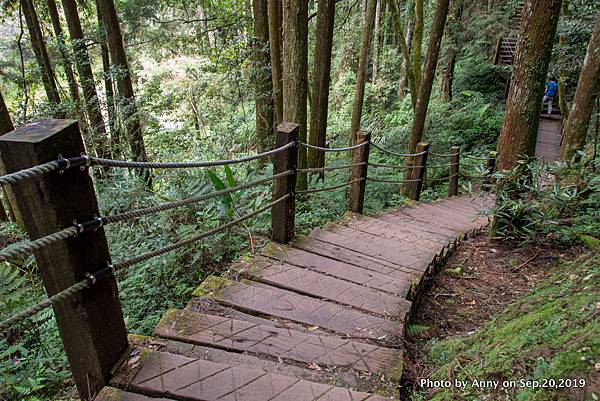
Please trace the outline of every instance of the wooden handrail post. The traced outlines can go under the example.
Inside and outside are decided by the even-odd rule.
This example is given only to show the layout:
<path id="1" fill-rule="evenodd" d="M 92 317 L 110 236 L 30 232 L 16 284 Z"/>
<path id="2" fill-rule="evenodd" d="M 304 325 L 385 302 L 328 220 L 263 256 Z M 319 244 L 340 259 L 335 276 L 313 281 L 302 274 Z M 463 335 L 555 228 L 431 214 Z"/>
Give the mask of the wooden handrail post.
<path id="1" fill-rule="evenodd" d="M 410 183 L 409 198 L 415 201 L 419 201 L 425 174 L 425 169 L 427 161 L 429 148 L 429 144 L 421 142 L 417 144 L 416 153 L 424 153 L 414 157 L 413 167 L 412 169 L 411 180 L 415 181 Z"/>
<path id="2" fill-rule="evenodd" d="M 90 400 L 109 380 L 112 369 L 128 349 L 127 335 L 114 276 L 110 274 L 68 300 L 54 305 L 55 316 L 74 379 L 81 399 Z M 92 220 L 99 212 L 92 180 L 88 172 L 78 167 L 72 167 L 60 172 L 52 172 L 11 185 L 11 190 L 22 218 L 24 227 L 32 240 L 74 225 L 74 220 L 80 222 Z M 5 172 L 9 173 L 55 160 L 61 155 L 66 158 L 79 156 L 85 149 L 77 122 L 72 120 L 44 120 L 10 132 L 0 138 L 0 158 Z M 110 260 L 109 250 L 104 231 L 102 227 L 79 234 L 75 237 L 60 241 L 34 252 L 35 257 L 47 293 L 51 296 L 84 279 L 87 273 L 94 273 L 105 270 Z"/>
<path id="3" fill-rule="evenodd" d="M 286 150 L 277 154 L 273 159 L 274 167 L 274 175 L 290 170 L 294 173 L 283 177 L 275 179 L 273 185 L 273 201 L 287 194 L 293 195 L 272 207 L 272 240 L 279 243 L 286 244 L 290 242 L 294 236 L 295 222 L 295 196 L 297 173 L 298 145 L 294 145 Z M 293 143 L 297 144 L 299 128 L 299 125 L 294 123 L 282 123 L 276 129 L 276 148 L 281 147 L 289 143 Z"/>
<path id="4" fill-rule="evenodd" d="M 488 157 L 486 168 L 488 176 L 488 177 L 485 181 L 486 184 L 491 184 L 493 181 L 492 177 L 495 171 L 496 159 L 496 151 L 490 151 Z"/>
<path id="5" fill-rule="evenodd" d="M 459 178 L 460 166 L 460 146 L 452 146 L 450 149 L 450 154 L 453 156 L 450 156 L 450 171 L 449 178 L 448 195 L 449 197 L 458 195 Z"/>
<path id="6" fill-rule="evenodd" d="M 366 145 L 353 150 L 353 164 L 364 163 L 352 168 L 351 181 L 360 180 L 351 184 L 349 196 L 349 211 L 361 214 L 363 213 L 365 192 L 366 188 L 366 183 L 368 168 L 369 150 L 370 146 L 371 132 L 367 131 L 358 131 L 355 137 L 355 144 L 357 145 L 367 143 Z"/>

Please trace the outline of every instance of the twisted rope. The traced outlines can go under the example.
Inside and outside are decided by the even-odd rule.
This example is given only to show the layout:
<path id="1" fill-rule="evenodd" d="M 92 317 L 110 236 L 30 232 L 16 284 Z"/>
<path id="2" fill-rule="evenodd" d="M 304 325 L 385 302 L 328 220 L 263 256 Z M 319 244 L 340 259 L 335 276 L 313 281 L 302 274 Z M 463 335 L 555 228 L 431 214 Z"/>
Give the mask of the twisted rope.
<path id="1" fill-rule="evenodd" d="M 469 158 L 474 160 L 478 160 L 485 161 L 492 160 L 495 158 L 487 157 L 481 157 L 473 156 L 466 154 L 464 154 L 463 157 Z"/>
<path id="2" fill-rule="evenodd" d="M 345 183 L 333 186 L 323 188 L 319 188 L 302 190 L 297 191 L 296 193 L 301 194 L 305 194 L 321 192 L 325 191 L 338 189 L 347 186 L 351 185 L 351 184 L 365 180 L 365 178 L 359 178 Z"/>
<path id="3" fill-rule="evenodd" d="M 341 148 L 329 148 L 321 147 L 309 144 L 302 142 L 298 142 L 299 145 L 310 149 L 313 149 L 325 152 L 341 152 L 348 151 L 360 148 L 365 146 L 369 143 L 368 142 L 364 142 L 353 146 Z"/>
<path id="4" fill-rule="evenodd" d="M 22 311 L 1 322 L 0 323 L 0 332 L 3 332 L 12 326 L 22 321 L 30 318 L 53 305 L 69 298 L 92 285 L 95 281 L 95 277 L 91 275 L 89 277 L 42 301 L 33 306 Z"/>
<path id="5" fill-rule="evenodd" d="M 133 168 L 146 169 L 150 168 L 159 169 L 199 168 L 237 164 L 267 157 L 284 151 L 296 145 L 291 141 L 290 143 L 278 148 L 258 154 L 237 159 L 230 159 L 211 161 L 189 162 L 142 162 L 117 160 L 89 157 L 89 161 L 91 165 L 96 165 L 100 166 L 124 168 Z"/>
<path id="6" fill-rule="evenodd" d="M 48 173 L 57 170 L 61 167 L 57 161 L 52 161 L 47 163 L 46 163 L 26 169 L 22 170 L 12 173 L 0 176 L 0 185 L 14 184 L 21 181 L 25 180 Z"/>
<path id="7" fill-rule="evenodd" d="M 337 166 L 318 168 L 310 168 L 300 169 L 297 171 L 302 172 L 312 173 L 321 172 L 325 172 L 351 168 L 359 166 L 365 165 L 368 163 L 362 162 L 358 163 L 356 163 L 348 165 Z"/>
<path id="8" fill-rule="evenodd" d="M 368 165 L 374 167 L 384 168 L 405 169 L 420 169 L 424 168 L 424 166 L 416 165 L 409 166 L 397 165 L 374 163 L 369 162 Z"/>
<path id="9" fill-rule="evenodd" d="M 409 183 L 413 182 L 417 182 L 421 181 L 420 179 L 400 180 L 378 179 L 380 178 L 367 177 L 367 180 L 370 181 L 382 183 L 401 184 Z"/>
<path id="10" fill-rule="evenodd" d="M 467 163 L 461 162 L 460 165 L 462 166 L 475 168 L 479 168 L 484 167 L 484 164 L 477 164 Z"/>
<path id="11" fill-rule="evenodd" d="M 119 271 L 160 255 L 168 253 L 198 241 L 215 234 L 253 217 L 265 211 L 275 205 L 283 201 L 291 196 L 291 194 L 286 194 L 278 199 L 260 208 L 253 212 L 231 221 L 227 223 L 185 240 L 177 242 L 168 246 L 149 252 L 134 257 L 114 264 L 110 266 L 113 271 Z"/>
<path id="12" fill-rule="evenodd" d="M 485 176 L 479 175 L 473 175 L 461 174 L 462 177 L 470 179 L 486 179 L 490 177 L 486 175 Z"/>
<path id="13" fill-rule="evenodd" d="M 410 154 L 397 153 L 386 149 L 381 147 L 375 143 L 374 142 L 370 142 L 372 146 L 381 151 L 395 156 L 404 157 L 414 157 L 426 154 L 428 152 L 424 151 L 418 153 Z"/>
<path id="14" fill-rule="evenodd" d="M 141 217 L 159 212 L 181 207 L 228 194 L 272 181 L 277 178 L 288 176 L 294 172 L 290 170 L 276 174 L 270 177 L 234 187 L 202 195 L 151 207 L 122 213 L 115 215 L 102 217 L 103 221 L 107 224 L 118 222 Z"/>
<path id="15" fill-rule="evenodd" d="M 76 226 L 72 226 L 52 234 L 40 238 L 36 240 L 23 243 L 11 249 L 3 249 L 0 253 L 0 262 L 3 262 L 13 258 L 29 255 L 35 251 L 54 243 L 77 235 L 80 231 Z"/>

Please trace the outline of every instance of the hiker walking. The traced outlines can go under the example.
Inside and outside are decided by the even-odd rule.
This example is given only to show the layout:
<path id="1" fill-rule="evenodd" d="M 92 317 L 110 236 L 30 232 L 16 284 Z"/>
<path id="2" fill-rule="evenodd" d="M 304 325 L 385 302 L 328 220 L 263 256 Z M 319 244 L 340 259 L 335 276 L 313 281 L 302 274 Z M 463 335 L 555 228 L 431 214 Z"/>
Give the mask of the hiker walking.
<path id="1" fill-rule="evenodd" d="M 556 79 L 552 77 L 548 81 L 546 85 L 546 89 L 545 94 L 543 100 L 544 103 L 548 102 L 548 106 L 547 115 L 551 115 L 552 111 L 553 102 L 558 93 L 558 83 Z"/>

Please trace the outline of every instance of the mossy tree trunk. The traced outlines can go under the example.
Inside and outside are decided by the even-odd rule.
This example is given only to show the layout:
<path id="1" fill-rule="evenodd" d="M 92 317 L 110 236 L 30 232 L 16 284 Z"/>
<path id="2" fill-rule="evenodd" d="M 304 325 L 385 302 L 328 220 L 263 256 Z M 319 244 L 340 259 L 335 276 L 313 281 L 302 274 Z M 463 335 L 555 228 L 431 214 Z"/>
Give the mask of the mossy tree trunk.
<path id="1" fill-rule="evenodd" d="M 565 64 L 566 64 L 566 60 L 562 59 L 559 64 L 560 65 L 559 74 L 559 87 L 558 91 L 559 99 L 559 106 L 562 116 L 564 120 L 568 119 L 569 112 L 568 105 L 566 97 L 566 84 L 567 80 Z M 568 0 L 563 0 L 562 9 L 562 17 L 565 18 L 569 16 L 569 5 Z M 560 34 L 559 42 L 560 46 L 564 53 L 567 42 L 566 36 L 564 32 Z M 563 54 L 561 51 L 561 55 Z"/>
<path id="2" fill-rule="evenodd" d="M 361 47 L 359 57 L 359 63 L 357 71 L 355 93 L 349 137 L 349 143 L 353 145 L 356 134 L 360 129 L 363 105 L 367 72 L 369 61 L 369 55 L 373 34 L 372 28 L 374 23 L 376 8 L 377 4 L 377 0 L 367 0 L 362 29 L 361 42 Z"/>
<path id="3" fill-rule="evenodd" d="M 274 107 L 274 124 L 277 125 L 283 122 L 283 91 L 282 70 L 281 49 L 282 35 L 281 0 L 268 0 L 268 13 L 269 35 L 270 60 L 271 66 L 272 83 Z"/>
<path id="4" fill-rule="evenodd" d="M 313 68 L 313 87 L 309 139 L 310 144 L 322 147 L 326 146 L 326 133 L 328 113 L 328 108 L 332 50 L 333 38 L 333 33 L 335 18 L 335 6 L 336 0 L 320 0 L 318 5 L 317 22 L 315 37 L 319 38 L 315 44 Z M 325 157 L 324 152 L 319 151 L 312 149 L 308 149 L 308 167 L 324 167 Z"/>
<path id="5" fill-rule="evenodd" d="M 590 121 L 594 106 L 594 103 L 600 88 L 600 11 L 599 11 L 591 37 L 588 44 L 587 53 L 583 64 L 574 98 L 569 116 L 565 125 L 561 154 L 564 160 L 570 160 L 576 152 L 584 149 Z"/>
<path id="6" fill-rule="evenodd" d="M 133 157 L 138 161 L 147 161 L 147 156 L 143 136 L 142 128 L 134 93 L 131 75 L 125 50 L 118 18 L 113 0 L 98 0 L 101 15 L 104 23 L 107 35 L 107 40 L 113 66 L 118 70 L 116 77 L 117 88 L 119 95 L 119 106 L 127 133 L 127 138 Z M 146 171 L 142 173 L 149 179 L 149 172 Z"/>
<path id="7" fill-rule="evenodd" d="M 380 61 L 381 48 L 380 41 L 381 30 L 382 12 L 382 0 L 377 0 L 374 24 L 373 62 L 372 69 L 372 82 L 375 83 L 377 79 L 379 69 Z"/>
<path id="8" fill-rule="evenodd" d="M 263 151 L 271 149 L 274 142 L 274 112 L 273 108 L 271 67 L 270 66 L 269 35 L 269 28 L 267 8 L 267 0 L 253 0 L 252 6 L 253 8 L 254 39 L 253 48 L 253 72 L 252 76 L 255 86 L 255 107 L 256 135 L 259 147 L 259 151 Z"/>
<path id="9" fill-rule="evenodd" d="M 12 205 L 15 204 L 11 197 L 10 193 L 4 188 L 2 188 L 2 192 L 4 196 L 7 208 L 5 209 L 4 205 L 0 199 L 0 221 L 7 221 L 9 216 L 11 220 L 16 222 L 20 224 L 21 220 L 19 216 L 19 219 L 15 214 L 15 210 Z M 0 94 L 0 136 L 14 130 L 14 127 L 7 107 L 5 103 L 1 91 Z M 0 168 L 3 174 L 4 168 Z"/>
<path id="10" fill-rule="evenodd" d="M 110 157 L 110 150 L 103 117 L 101 112 L 99 99 L 97 95 L 94 76 L 92 71 L 91 60 L 87 51 L 84 41 L 85 40 L 77 7 L 76 0 L 62 0 L 63 8 L 75 56 L 76 66 L 81 83 L 84 97 L 84 102 L 91 127 L 92 138 L 92 142 L 94 149 L 99 156 L 105 158 Z"/>
<path id="11" fill-rule="evenodd" d="M 425 59 L 425 63 L 422 80 L 420 84 L 411 132 L 411 136 L 409 144 L 409 153 L 415 153 L 418 143 L 422 141 L 423 133 L 437 65 L 441 43 L 443 36 L 448 13 L 450 0 L 437 0 L 435 13 L 434 17 Z M 408 157 L 405 160 L 405 179 L 410 179 L 411 172 L 414 158 Z M 403 193 L 408 193 L 410 185 L 403 186 Z"/>
<path id="12" fill-rule="evenodd" d="M 524 10 L 522 23 L 513 66 L 512 78 L 507 101 L 507 108 L 498 145 L 498 170 L 511 169 L 523 156 L 533 156 L 535 152 L 536 141 L 545 82 L 561 7 L 561 0 L 530 0 Z"/>
<path id="13" fill-rule="evenodd" d="M 460 40 L 460 34 L 462 31 L 461 23 L 463 11 L 463 4 L 464 0 L 453 0 L 452 5 L 453 11 L 451 19 L 448 24 L 448 32 L 447 39 L 448 47 L 446 63 L 440 82 L 440 90 L 444 101 L 448 102 L 452 100 L 452 92 L 454 75 L 456 60 L 459 52 Z"/>
<path id="14" fill-rule="evenodd" d="M 283 121 L 299 124 L 299 140 L 303 142 L 307 141 L 307 109 L 308 29 L 308 2 L 304 0 L 283 0 Z M 300 146 L 298 158 L 298 168 L 306 168 L 307 155 L 306 148 Z M 299 173 L 297 180 L 298 189 L 304 189 L 308 186 L 306 173 Z"/>

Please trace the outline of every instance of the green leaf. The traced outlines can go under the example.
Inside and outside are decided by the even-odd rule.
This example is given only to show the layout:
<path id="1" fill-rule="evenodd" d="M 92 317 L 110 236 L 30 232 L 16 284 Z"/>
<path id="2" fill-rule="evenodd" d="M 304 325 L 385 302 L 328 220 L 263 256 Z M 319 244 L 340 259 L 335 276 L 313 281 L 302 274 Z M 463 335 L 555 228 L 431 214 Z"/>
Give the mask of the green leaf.
<path id="1" fill-rule="evenodd" d="M 211 170 L 206 170 L 207 173 L 216 190 L 220 191 L 227 188 L 223 181 Z M 228 211 L 228 215 L 231 215 L 230 211 L 232 211 L 233 204 L 233 200 L 230 194 L 226 194 L 221 197 L 221 202 L 225 205 Z"/>
<path id="2" fill-rule="evenodd" d="M 233 173 L 231 169 L 228 165 L 225 165 L 224 167 L 225 169 L 226 177 L 229 187 L 235 187 L 236 185 L 235 180 L 233 176 Z"/>

